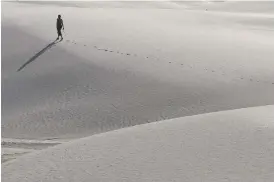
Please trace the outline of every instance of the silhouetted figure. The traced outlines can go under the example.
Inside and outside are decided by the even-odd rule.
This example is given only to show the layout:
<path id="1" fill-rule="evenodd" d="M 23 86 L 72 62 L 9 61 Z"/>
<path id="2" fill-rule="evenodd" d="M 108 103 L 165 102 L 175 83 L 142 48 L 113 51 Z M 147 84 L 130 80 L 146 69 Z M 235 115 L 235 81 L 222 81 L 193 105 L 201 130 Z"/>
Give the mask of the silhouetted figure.
<path id="1" fill-rule="evenodd" d="M 58 15 L 56 26 L 58 35 L 57 40 L 59 40 L 59 36 L 61 36 L 61 40 L 63 40 L 62 34 L 61 31 L 62 27 L 64 31 L 64 26 L 62 18 L 61 20 L 61 15 Z"/>

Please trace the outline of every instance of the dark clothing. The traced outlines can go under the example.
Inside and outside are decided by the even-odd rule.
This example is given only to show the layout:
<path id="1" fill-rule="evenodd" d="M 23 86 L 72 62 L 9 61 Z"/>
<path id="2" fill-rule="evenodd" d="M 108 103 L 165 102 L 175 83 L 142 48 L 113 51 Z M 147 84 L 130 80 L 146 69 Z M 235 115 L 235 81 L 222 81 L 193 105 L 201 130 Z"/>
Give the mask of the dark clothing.
<path id="1" fill-rule="evenodd" d="M 63 40 L 61 29 L 63 28 L 64 30 L 63 20 L 61 18 L 57 18 L 56 26 L 57 30 L 58 38 L 57 38 L 58 40 L 60 35 Z"/>
<path id="2" fill-rule="evenodd" d="M 63 21 L 60 17 L 59 19 L 58 17 L 56 25 L 58 31 L 60 28 L 60 31 L 63 27 Z"/>
<path id="3" fill-rule="evenodd" d="M 61 36 L 62 38 L 61 28 L 59 29 L 57 29 L 58 37 Z"/>

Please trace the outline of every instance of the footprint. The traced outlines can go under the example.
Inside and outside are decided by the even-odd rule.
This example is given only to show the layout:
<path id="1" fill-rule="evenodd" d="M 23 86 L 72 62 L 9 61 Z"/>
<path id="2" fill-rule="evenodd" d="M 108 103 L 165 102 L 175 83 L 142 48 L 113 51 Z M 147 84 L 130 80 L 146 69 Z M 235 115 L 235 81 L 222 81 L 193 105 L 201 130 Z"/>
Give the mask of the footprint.
<path id="1" fill-rule="evenodd" d="M 126 55 L 130 55 L 128 52 Z"/>

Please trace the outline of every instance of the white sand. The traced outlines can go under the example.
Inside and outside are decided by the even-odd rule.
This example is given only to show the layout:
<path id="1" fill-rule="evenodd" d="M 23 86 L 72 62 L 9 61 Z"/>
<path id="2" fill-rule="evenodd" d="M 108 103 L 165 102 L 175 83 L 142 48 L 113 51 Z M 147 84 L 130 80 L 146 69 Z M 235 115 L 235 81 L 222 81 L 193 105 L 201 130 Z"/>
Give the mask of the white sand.
<path id="1" fill-rule="evenodd" d="M 210 13 L 203 11 L 184 9 L 184 5 L 172 9 L 169 2 L 156 2 L 143 5 L 139 2 L 138 8 L 134 8 L 134 3 L 125 4 L 121 2 L 101 3 L 100 7 L 85 4 L 81 4 L 81 9 L 67 2 L 65 6 L 59 3 L 50 2 L 46 3 L 2 3 L 2 129 L 3 137 L 35 139 L 82 137 L 115 129 L 166 119 L 217 111 L 247 107 L 274 104 L 274 27 L 271 19 L 263 16 L 239 16 L 235 14 L 219 13 Z M 53 46 L 29 64 L 25 64 L 28 60 L 48 45 L 56 38 L 55 22 L 57 14 L 63 14 L 65 26 L 65 37 L 64 41 Z"/>
<path id="2" fill-rule="evenodd" d="M 66 140 L 58 140 L 54 139 L 48 140 L 32 140 L 12 139 L 2 138 L 1 143 L 1 162 L 3 163 L 11 160 L 16 159 L 16 158 L 29 153 L 32 152 L 34 152 L 38 150 L 42 150 L 47 148 L 50 147 L 67 142 Z"/>
<path id="3" fill-rule="evenodd" d="M 3 169 L 3 181 L 139 181 L 273 181 L 273 106 L 244 109 L 183 118 L 157 123 L 157 121 L 191 115 L 248 107 L 270 105 L 274 105 L 274 14 L 274 2 L 190 2 L 67 2 L 2 3 L 2 135 L 3 159 L 5 163 Z M 155 123 L 98 135 L 69 144 L 63 144 L 48 150 L 43 149 L 63 141 L 149 122 Z M 62 14 L 65 24 L 65 40 L 56 44 L 50 44 L 56 37 L 55 23 L 57 14 Z M 11 160 L 30 152 L 26 157 Z"/>
<path id="4" fill-rule="evenodd" d="M 164 182 L 168 181 L 205 182 L 222 182 L 226 181 L 241 182 L 255 182 L 259 181 L 270 182 L 274 180 L 274 105 L 268 106 L 227 111 L 187 117 L 147 124 L 97 135 L 51 148 L 38 153 L 29 154 L 3 165 L 2 178 L 3 182 L 32 182 L 36 181 L 51 182 L 65 182 L 72 181 L 87 182 L 91 181 L 112 182 L 132 181 L 149 182 L 153 181 Z"/>

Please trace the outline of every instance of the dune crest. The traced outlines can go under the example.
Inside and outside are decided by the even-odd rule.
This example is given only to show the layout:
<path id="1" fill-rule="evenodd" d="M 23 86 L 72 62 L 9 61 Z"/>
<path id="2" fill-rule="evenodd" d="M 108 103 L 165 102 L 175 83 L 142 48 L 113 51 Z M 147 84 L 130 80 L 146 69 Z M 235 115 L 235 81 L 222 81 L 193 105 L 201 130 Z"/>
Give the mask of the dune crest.
<path id="1" fill-rule="evenodd" d="M 274 105 L 219 112 L 186 117 L 142 125 L 125 129 L 118 130 L 93 136 L 57 146 L 43 151 L 39 153 L 27 155 L 4 165 L 2 172 L 2 179 L 6 182 L 14 182 L 18 181 L 27 182 L 39 181 L 50 182 L 58 181 L 60 182 L 73 181 L 77 178 L 77 181 L 138 181 L 142 182 L 159 181 L 190 181 L 194 182 L 203 181 L 207 182 L 218 181 L 256 181 L 260 180 L 268 182 L 272 181 L 274 177 L 273 166 L 274 144 L 273 146 L 274 131 L 274 106 Z"/>

